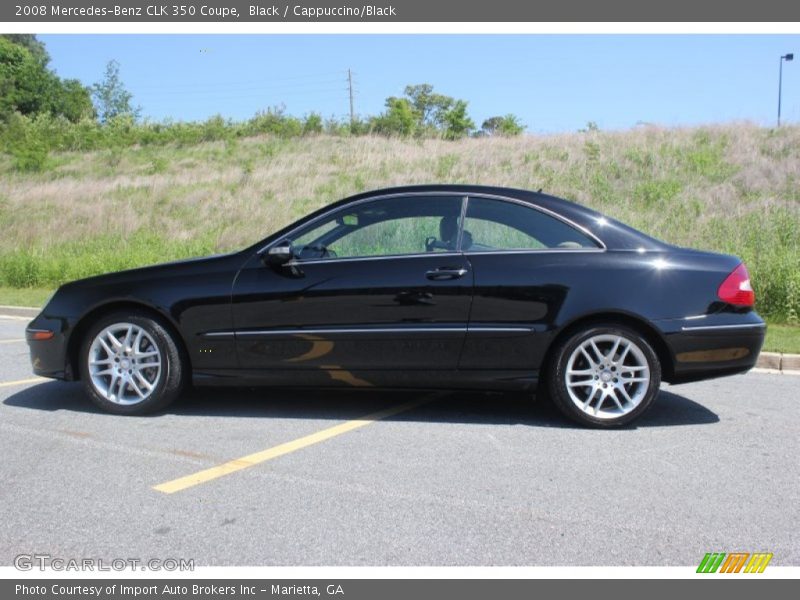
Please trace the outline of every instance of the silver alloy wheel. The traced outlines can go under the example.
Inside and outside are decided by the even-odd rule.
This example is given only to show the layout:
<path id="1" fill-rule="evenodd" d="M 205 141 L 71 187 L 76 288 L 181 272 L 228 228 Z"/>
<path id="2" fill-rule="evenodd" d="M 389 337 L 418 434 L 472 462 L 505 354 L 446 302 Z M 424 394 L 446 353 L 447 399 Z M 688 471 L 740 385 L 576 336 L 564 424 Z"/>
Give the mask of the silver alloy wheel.
<path id="1" fill-rule="evenodd" d="M 151 335 L 138 325 L 123 322 L 110 325 L 98 333 L 91 344 L 88 354 L 88 371 L 93 387 L 104 398 L 119 405 L 133 405 L 143 402 L 151 396 L 160 379 L 162 371 L 162 357 L 157 345 Z"/>
<path id="2" fill-rule="evenodd" d="M 650 384 L 650 369 L 644 353 L 634 342 L 620 335 L 603 334 L 591 337 L 583 341 L 570 355 L 566 368 L 566 386 L 570 398 L 577 408 L 589 416 L 599 419 L 609 419 L 618 418 L 631 412 L 642 402 L 646 395 Z"/>

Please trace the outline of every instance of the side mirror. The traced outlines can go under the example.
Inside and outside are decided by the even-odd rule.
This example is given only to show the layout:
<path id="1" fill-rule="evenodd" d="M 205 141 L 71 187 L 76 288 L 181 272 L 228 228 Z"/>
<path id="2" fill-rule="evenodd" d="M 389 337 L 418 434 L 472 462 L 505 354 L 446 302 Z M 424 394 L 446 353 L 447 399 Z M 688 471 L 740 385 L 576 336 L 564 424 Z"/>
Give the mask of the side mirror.
<path id="1" fill-rule="evenodd" d="M 274 267 L 283 266 L 290 262 L 295 256 L 291 244 L 288 242 L 282 242 L 277 245 L 272 247 L 267 251 L 266 255 L 262 255 L 262 259 L 267 264 Z"/>

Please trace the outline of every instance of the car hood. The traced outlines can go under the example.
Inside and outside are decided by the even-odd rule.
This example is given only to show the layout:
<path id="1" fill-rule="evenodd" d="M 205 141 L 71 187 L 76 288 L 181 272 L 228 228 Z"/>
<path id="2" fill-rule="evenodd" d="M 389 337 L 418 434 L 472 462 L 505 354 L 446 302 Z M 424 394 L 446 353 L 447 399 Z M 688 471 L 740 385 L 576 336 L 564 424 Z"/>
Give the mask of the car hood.
<path id="1" fill-rule="evenodd" d="M 83 288 L 104 285 L 126 283 L 171 277 L 193 273 L 199 270 L 214 269 L 220 267 L 225 267 L 239 260 L 240 252 L 184 259 L 131 269 L 103 274 L 66 283 L 59 289 Z"/>

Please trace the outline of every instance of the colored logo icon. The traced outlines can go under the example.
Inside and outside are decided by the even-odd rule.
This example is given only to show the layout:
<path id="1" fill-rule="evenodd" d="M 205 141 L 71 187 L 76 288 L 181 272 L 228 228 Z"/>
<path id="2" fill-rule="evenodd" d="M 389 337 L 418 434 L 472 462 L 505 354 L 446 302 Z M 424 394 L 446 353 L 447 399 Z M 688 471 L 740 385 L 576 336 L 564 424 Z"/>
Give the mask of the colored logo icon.
<path id="1" fill-rule="evenodd" d="M 763 573 L 773 556 L 773 553 L 740 553 L 706 553 L 695 572 L 699 573 Z"/>

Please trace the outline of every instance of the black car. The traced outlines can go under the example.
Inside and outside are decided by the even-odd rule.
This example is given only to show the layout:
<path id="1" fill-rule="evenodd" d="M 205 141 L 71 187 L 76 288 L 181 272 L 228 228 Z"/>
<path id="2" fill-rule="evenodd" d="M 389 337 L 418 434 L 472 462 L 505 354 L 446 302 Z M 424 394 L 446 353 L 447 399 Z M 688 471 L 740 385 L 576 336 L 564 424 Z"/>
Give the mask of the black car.
<path id="1" fill-rule="evenodd" d="M 754 365 L 765 335 L 765 324 L 753 309 L 754 296 L 744 264 L 736 257 L 676 247 L 652 238 L 592 210 L 539 192 L 467 185 L 427 185 L 366 192 L 321 209 L 240 252 L 103 275 L 63 285 L 26 330 L 34 373 L 47 377 L 82 381 L 91 399 L 103 409 L 120 414 L 140 414 L 162 409 L 175 399 L 185 385 L 356 386 L 544 391 L 567 416 L 583 424 L 607 427 L 631 422 L 653 403 L 662 380 L 675 383 L 745 372 Z"/>

